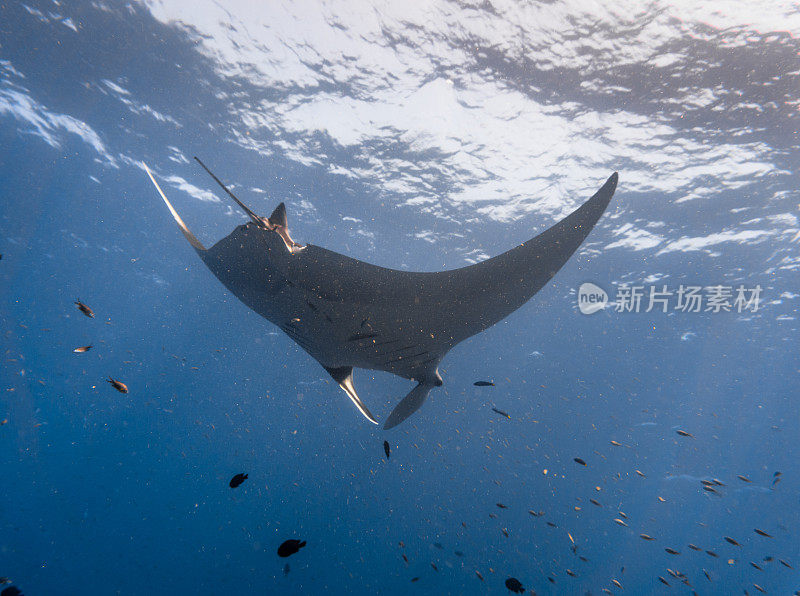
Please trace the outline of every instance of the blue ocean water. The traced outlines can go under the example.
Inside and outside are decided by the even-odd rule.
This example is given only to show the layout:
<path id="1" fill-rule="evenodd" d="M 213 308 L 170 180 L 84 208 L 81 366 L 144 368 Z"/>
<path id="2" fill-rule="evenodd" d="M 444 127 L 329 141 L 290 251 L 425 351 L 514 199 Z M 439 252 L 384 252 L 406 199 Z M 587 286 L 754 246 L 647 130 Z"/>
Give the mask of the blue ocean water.
<path id="1" fill-rule="evenodd" d="M 793 3 L 540 3 L 498 2 L 364 3 L 108 2 L 0 2 L 0 348 L 0 573 L 26 594 L 505 593 L 509 576 L 539 594 L 696 592 L 702 594 L 789 594 L 800 589 L 798 344 L 800 21 Z M 495 256 L 540 233 L 585 202 L 615 170 L 621 178 L 613 201 L 582 247 L 541 293 L 501 323 L 453 348 L 439 367 L 445 384 L 404 424 L 388 432 L 365 421 L 323 369 L 279 329 L 245 307 L 208 271 L 181 234 L 142 168 L 146 162 L 189 227 L 208 247 L 247 219 L 192 159 L 196 154 L 260 216 L 285 201 L 292 237 L 375 264 L 414 272 L 452 269 Z M 413 385 L 395 376 L 358 369 L 354 378 L 359 394 L 381 422 Z M 588 316 L 579 310 L 578 288 L 589 281 L 608 293 L 608 307 Z M 679 291 L 699 287 L 700 312 L 678 308 Z M 296 555 L 279 559 L 276 548 L 289 537 L 308 542 Z M 736 304 L 737 289 L 760 292 L 758 304 Z M 667 308 L 648 308 L 650 292 L 669 292 Z M 622 300 L 631 287 L 644 294 L 639 308 Z M 715 313 L 714 286 L 731 292 Z M 128 384 L 124 395 L 105 382 L 109 375 Z M 91 320 L 74 308 L 77 299 L 94 309 Z M 227 482 L 240 471 L 249 478 L 235 490 Z"/>

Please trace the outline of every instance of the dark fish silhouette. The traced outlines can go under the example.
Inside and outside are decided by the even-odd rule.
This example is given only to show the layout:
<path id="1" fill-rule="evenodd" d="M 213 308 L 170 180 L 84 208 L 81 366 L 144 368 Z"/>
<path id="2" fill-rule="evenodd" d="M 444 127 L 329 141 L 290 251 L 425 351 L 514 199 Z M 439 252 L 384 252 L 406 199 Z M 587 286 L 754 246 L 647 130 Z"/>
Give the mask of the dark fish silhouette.
<path id="1" fill-rule="evenodd" d="M 616 189 L 618 174 L 614 173 L 598 192 L 573 213 L 534 238 L 497 257 L 460 269 L 428 273 L 415 273 L 378 267 L 310 244 L 302 246 L 289 237 L 285 205 L 281 202 L 269 218 L 258 216 L 229 191 L 198 159 L 197 161 L 247 214 L 251 221 L 234 229 L 230 234 L 208 249 L 193 235 L 176 212 L 145 165 L 146 171 L 183 233 L 210 271 L 243 303 L 279 327 L 324 367 L 367 419 L 378 424 L 358 395 L 353 384 L 353 367 L 385 371 L 418 383 L 395 408 L 383 426 L 387 429 L 397 426 L 421 407 L 432 388 L 444 384 L 437 367 L 449 350 L 460 342 L 488 328 L 517 310 L 546 285 L 579 247 L 604 212 Z"/>
<path id="2" fill-rule="evenodd" d="M 490 381 L 476 381 L 475 383 L 474 381 L 474 386 L 481 387 L 495 386 L 495 383 Z"/>
<path id="3" fill-rule="evenodd" d="M 14 586 L 10 586 L 0 591 L 0 596 L 24 596 L 22 592 L 18 588 Z"/>
<path id="4" fill-rule="evenodd" d="M 81 312 L 86 316 L 91 318 L 95 317 L 94 313 L 90 307 L 83 303 L 79 300 L 73 302 Z"/>
<path id="5" fill-rule="evenodd" d="M 107 380 L 108 383 L 111 384 L 113 388 L 122 393 L 128 393 L 128 388 L 126 384 L 114 379 L 110 376 Z"/>
<path id="6" fill-rule="evenodd" d="M 385 454 L 387 461 L 390 457 L 390 446 L 388 442 L 389 441 L 384 441 L 383 446 Z"/>
<path id="7" fill-rule="evenodd" d="M 248 478 L 248 474 L 244 473 L 236 473 L 231 479 L 229 483 L 230 488 L 235 488 L 239 486 Z"/>
<path id="8" fill-rule="evenodd" d="M 302 541 L 294 539 L 290 539 L 285 541 L 278 547 L 277 551 L 278 557 L 288 557 L 298 552 L 302 547 L 306 546 L 306 541 Z"/>
<path id="9" fill-rule="evenodd" d="M 766 532 L 757 528 L 753 531 L 757 534 L 764 537 L 771 538 L 772 538 L 772 536 Z"/>
<path id="10" fill-rule="evenodd" d="M 670 585 L 666 579 L 661 576 L 658 576 L 658 579 L 664 584 L 668 586 L 670 586 Z"/>
<path id="11" fill-rule="evenodd" d="M 578 457 L 575 457 L 574 460 L 577 463 L 583 466 L 585 466 L 587 465 L 585 461 L 582 459 Z"/>
<path id="12" fill-rule="evenodd" d="M 519 580 L 515 578 L 511 577 L 505 581 L 505 585 L 507 589 L 514 593 L 524 593 L 525 589 Z"/>
<path id="13" fill-rule="evenodd" d="M 691 543 L 690 543 L 686 546 L 692 550 L 696 551 L 700 551 L 701 549 L 701 548 Z"/>
<path id="14" fill-rule="evenodd" d="M 680 436 L 693 438 L 693 435 L 683 430 L 678 429 L 676 432 Z"/>
<path id="15" fill-rule="evenodd" d="M 750 479 L 742 475 L 736 475 L 738 476 L 736 477 L 745 482 L 749 483 L 753 482 Z"/>
<path id="16" fill-rule="evenodd" d="M 665 551 L 669 554 L 674 555 L 678 555 L 681 553 L 671 548 L 665 548 Z"/>
<path id="17" fill-rule="evenodd" d="M 736 540 L 730 537 L 725 536 L 724 539 L 729 543 L 735 546 L 742 546 Z"/>
<path id="18" fill-rule="evenodd" d="M 704 551 L 710 556 L 717 558 L 718 556 L 718 554 L 716 552 L 709 550 Z"/>
<path id="19" fill-rule="evenodd" d="M 509 414 L 503 411 L 496 408 L 492 407 L 492 410 L 496 413 L 509 419 L 511 418 Z"/>

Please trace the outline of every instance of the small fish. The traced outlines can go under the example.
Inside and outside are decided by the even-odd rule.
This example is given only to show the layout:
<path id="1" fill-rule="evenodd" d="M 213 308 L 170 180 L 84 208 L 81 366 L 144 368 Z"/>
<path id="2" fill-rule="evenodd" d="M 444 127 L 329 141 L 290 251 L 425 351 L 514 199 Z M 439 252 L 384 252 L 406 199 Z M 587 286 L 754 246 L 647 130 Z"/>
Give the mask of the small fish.
<path id="1" fill-rule="evenodd" d="M 518 579 L 510 577 L 504 582 L 507 589 L 514 593 L 524 593 L 524 587 Z"/>
<path id="2" fill-rule="evenodd" d="M 650 541 L 655 540 L 653 537 L 647 534 L 642 533 L 641 535 L 640 533 L 640 538 Z"/>
<path id="3" fill-rule="evenodd" d="M 607 588 L 606 589 L 605 587 L 600 590 L 604 593 L 613 596 L 613 592 Z"/>
<path id="4" fill-rule="evenodd" d="M 764 537 L 770 538 L 774 537 L 762 530 L 756 528 L 754 531 L 757 534 Z"/>
<path id="5" fill-rule="evenodd" d="M 543 512 L 537 512 L 533 510 L 528 510 L 528 513 L 533 516 L 536 517 L 543 515 Z"/>
<path id="6" fill-rule="evenodd" d="M 751 560 L 750 565 L 760 571 L 764 571 L 763 570 L 759 565 L 754 562 L 753 563 Z"/>
<path id="7" fill-rule="evenodd" d="M 389 442 L 385 440 L 383 444 L 385 454 L 387 461 L 390 457 L 390 447 Z"/>
<path id="8" fill-rule="evenodd" d="M 712 486 L 708 486 L 704 485 L 701 487 L 706 491 L 714 494 L 719 495 L 719 492 L 715 490 Z"/>
<path id="9" fill-rule="evenodd" d="M 759 585 L 754 583 L 753 586 L 756 589 L 760 592 L 765 594 L 767 593 L 765 589 Z"/>
<path id="10" fill-rule="evenodd" d="M 619 514 L 621 518 L 627 519 L 627 516 L 624 512 L 620 511 L 619 510 Z"/>
<path id="11" fill-rule="evenodd" d="M 420 578 L 418 577 L 414 577 L 411 579 L 411 583 L 413 583 L 419 581 Z"/>
<path id="12" fill-rule="evenodd" d="M 510 415 L 507 413 L 503 411 L 496 408 L 492 407 L 492 410 L 496 413 L 500 415 L 509 419 L 511 419 Z"/>
<path id="13" fill-rule="evenodd" d="M 555 579 L 551 576 L 547 576 L 549 577 L 547 578 L 550 583 L 554 584 L 556 583 Z"/>
<path id="14" fill-rule="evenodd" d="M 440 550 L 444 549 L 443 548 L 443 546 L 441 543 L 437 542 L 436 542 L 432 545 L 436 548 Z"/>
<path id="15" fill-rule="evenodd" d="M 738 478 L 742 481 L 747 483 L 751 483 L 752 481 L 746 477 L 742 475 L 737 475 L 737 479 Z"/>
<path id="16" fill-rule="evenodd" d="M 302 541 L 295 539 L 290 539 L 283 542 L 277 549 L 277 553 L 279 557 L 287 557 L 298 552 L 301 548 L 306 546 L 306 541 Z"/>
<path id="17" fill-rule="evenodd" d="M 622 444 L 614 440 L 611 440 L 610 443 L 615 446 L 622 446 Z"/>
<path id="18" fill-rule="evenodd" d="M 611 581 L 614 585 L 620 589 L 623 589 L 622 584 L 616 579 L 612 579 Z"/>
<path id="19" fill-rule="evenodd" d="M 640 476 L 644 478 L 646 478 L 646 475 L 638 469 L 634 471 Z"/>
<path id="20" fill-rule="evenodd" d="M 664 498 L 660 496 L 656 497 L 658 498 L 659 502 L 666 502 L 666 498 L 665 500 Z"/>
<path id="21" fill-rule="evenodd" d="M 694 438 L 692 434 L 687 432 L 683 430 L 678 429 L 676 432 L 679 436 L 685 437 Z"/>
<path id="22" fill-rule="evenodd" d="M 677 579 L 681 579 L 681 574 L 669 568 L 667 568 L 668 573 L 672 576 Z"/>
<path id="23" fill-rule="evenodd" d="M 73 350 L 74 353 L 85 353 L 89 351 L 92 347 L 92 345 L 88 345 L 84 346 L 78 347 Z"/>
<path id="24" fill-rule="evenodd" d="M 567 575 L 568 575 L 571 577 L 577 577 L 577 574 L 569 569 L 566 569 L 565 571 Z"/>
<path id="25" fill-rule="evenodd" d="M 696 551 L 700 551 L 701 550 L 700 547 L 697 546 L 691 543 L 690 543 L 686 546 L 692 550 Z"/>
<path id="26" fill-rule="evenodd" d="M 578 457 L 576 457 L 572 459 L 580 465 L 585 466 L 587 465 L 585 461 L 582 459 Z"/>
<path id="27" fill-rule="evenodd" d="M 505 536 L 507 538 L 509 537 L 509 533 L 507 529 L 505 528 L 501 528 L 501 531 Z"/>
<path id="28" fill-rule="evenodd" d="M 602 505 L 596 500 L 592 498 L 590 498 L 589 501 L 596 506 L 601 507 Z"/>
<path id="29" fill-rule="evenodd" d="M 86 316 L 92 318 L 96 317 L 93 310 L 85 304 L 78 300 L 74 302 L 74 303 L 81 312 Z"/>
<path id="30" fill-rule="evenodd" d="M 774 472 L 773 476 L 776 477 L 783 475 L 781 474 L 783 473 L 779 471 L 775 471 L 777 472 Z"/>
<path id="31" fill-rule="evenodd" d="M 589 562 L 589 559 L 584 556 L 580 555 L 579 558 L 582 562 Z"/>
<path id="32" fill-rule="evenodd" d="M 484 577 L 483 576 L 480 572 L 476 570 L 475 573 L 479 580 L 483 582 L 484 581 Z"/>
<path id="33" fill-rule="evenodd" d="M 709 486 L 715 486 L 715 483 L 712 481 L 703 479 L 699 481 L 704 485 Z"/>
<path id="34" fill-rule="evenodd" d="M 780 476 L 776 477 L 775 477 L 772 483 L 773 488 L 779 481 L 780 483 L 781 478 Z"/>
<path id="35" fill-rule="evenodd" d="M 662 576 L 658 576 L 659 581 L 665 585 L 670 586 L 669 582 L 664 578 Z"/>
<path id="36" fill-rule="evenodd" d="M 496 506 L 501 509 L 507 509 L 507 506 L 502 503 L 498 503 L 500 502 L 496 503 Z"/>
<path id="37" fill-rule="evenodd" d="M 0 585 L 4 585 L 12 583 L 11 582 L 11 581 L 8 577 L 2 576 L 4 577 L 0 577 Z"/>
<path id="38" fill-rule="evenodd" d="M 0 421 L 0 426 L 2 426 L 8 423 L 8 419 L 6 418 L 1 420 Z"/>
<path id="39" fill-rule="evenodd" d="M 244 473 L 236 473 L 231 479 L 229 483 L 230 488 L 235 488 L 239 486 L 248 478 L 248 474 Z"/>
<path id="40" fill-rule="evenodd" d="M 473 382 L 474 386 L 481 387 L 495 386 L 494 382 L 490 381 L 475 381 L 477 382 Z"/>
<path id="41" fill-rule="evenodd" d="M 128 393 L 128 389 L 127 385 L 110 377 L 106 381 L 111 384 L 113 388 L 122 393 Z"/>
<path id="42" fill-rule="evenodd" d="M 718 554 L 716 552 L 709 550 L 704 551 L 709 555 L 709 556 L 717 558 L 718 556 Z"/>
<path id="43" fill-rule="evenodd" d="M 773 561 L 773 557 L 771 556 L 765 556 L 764 559 L 765 562 L 769 562 Z"/>
<path id="44" fill-rule="evenodd" d="M 795 569 L 789 563 L 782 559 L 779 559 L 779 562 L 786 567 L 790 569 Z"/>
<path id="45" fill-rule="evenodd" d="M 712 581 L 712 579 L 708 571 L 703 568 L 702 570 L 705 577 L 710 581 Z"/>
<path id="46" fill-rule="evenodd" d="M 547 522 L 546 522 L 548 526 L 555 528 L 559 527 L 554 523 L 549 521 Z"/>
<path id="47" fill-rule="evenodd" d="M 458 550 L 454 551 L 454 554 L 459 557 L 463 557 L 464 555 L 465 554 L 461 551 Z"/>
<path id="48" fill-rule="evenodd" d="M 409 562 L 408 558 L 403 552 L 402 557 L 403 559 L 406 564 L 410 563 Z"/>
<path id="49" fill-rule="evenodd" d="M 735 546 L 742 546 L 736 540 L 730 537 L 725 536 L 724 539 L 729 543 Z"/>
<path id="50" fill-rule="evenodd" d="M 613 521 L 619 525 L 622 526 L 627 527 L 628 525 L 626 522 L 621 519 L 617 518 L 616 517 Z"/>
<path id="51" fill-rule="evenodd" d="M 725 486 L 725 484 L 716 478 L 712 479 L 712 480 L 715 485 L 721 486 Z"/>
<path id="52" fill-rule="evenodd" d="M 665 548 L 665 551 L 669 554 L 674 555 L 678 555 L 681 553 L 671 548 Z"/>
<path id="53" fill-rule="evenodd" d="M 436 563 L 431 562 L 431 566 L 434 570 L 434 571 L 438 572 L 438 567 L 434 564 Z"/>

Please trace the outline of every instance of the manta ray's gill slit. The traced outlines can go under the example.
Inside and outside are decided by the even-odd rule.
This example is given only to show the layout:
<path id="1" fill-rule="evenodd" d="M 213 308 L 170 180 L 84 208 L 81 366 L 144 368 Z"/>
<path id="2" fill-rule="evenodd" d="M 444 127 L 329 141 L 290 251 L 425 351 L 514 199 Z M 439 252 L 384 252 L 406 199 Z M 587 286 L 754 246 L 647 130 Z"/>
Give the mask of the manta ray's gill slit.
<path id="1" fill-rule="evenodd" d="M 312 311 L 317 312 L 318 309 L 312 302 L 308 301 L 306 303 Z"/>
<path id="2" fill-rule="evenodd" d="M 399 339 L 391 339 L 393 340 L 389 340 L 380 342 L 375 342 L 374 345 L 376 346 L 387 345 L 395 343 L 396 343 L 402 340 Z"/>
<path id="3" fill-rule="evenodd" d="M 405 355 L 400 355 L 396 357 L 390 359 L 384 362 L 383 365 L 387 365 L 398 362 L 402 360 L 406 363 L 415 359 L 421 356 L 428 355 L 429 353 L 428 351 L 424 351 L 418 354 L 403 356 Z"/>
<path id="4" fill-rule="evenodd" d="M 348 337 L 347 341 L 359 341 L 373 338 L 378 337 L 378 333 L 356 333 Z"/>

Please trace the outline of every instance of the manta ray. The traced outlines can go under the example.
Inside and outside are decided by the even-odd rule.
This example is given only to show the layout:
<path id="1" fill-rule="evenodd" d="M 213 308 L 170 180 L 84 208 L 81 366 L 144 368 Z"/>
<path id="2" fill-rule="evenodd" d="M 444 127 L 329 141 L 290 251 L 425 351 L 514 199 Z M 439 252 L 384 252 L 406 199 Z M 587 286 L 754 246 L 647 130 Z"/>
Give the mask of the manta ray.
<path id="1" fill-rule="evenodd" d="M 268 218 L 257 215 L 240 201 L 198 158 L 194 158 L 251 219 L 209 248 L 204 247 L 184 223 L 145 164 L 146 172 L 187 240 L 219 281 L 245 305 L 280 328 L 323 367 L 338 384 L 365 418 L 379 424 L 354 389 L 353 368 L 385 371 L 417 383 L 388 416 L 383 429 L 394 428 L 419 409 L 432 389 L 444 384 L 437 367 L 453 346 L 501 321 L 522 306 L 556 274 L 585 239 L 608 206 L 617 185 L 618 173 L 612 174 L 601 188 L 582 206 L 544 232 L 498 256 L 462 268 L 437 272 L 408 272 L 376 266 L 311 244 L 301 245 L 290 237 L 285 205 L 281 202 Z"/>

